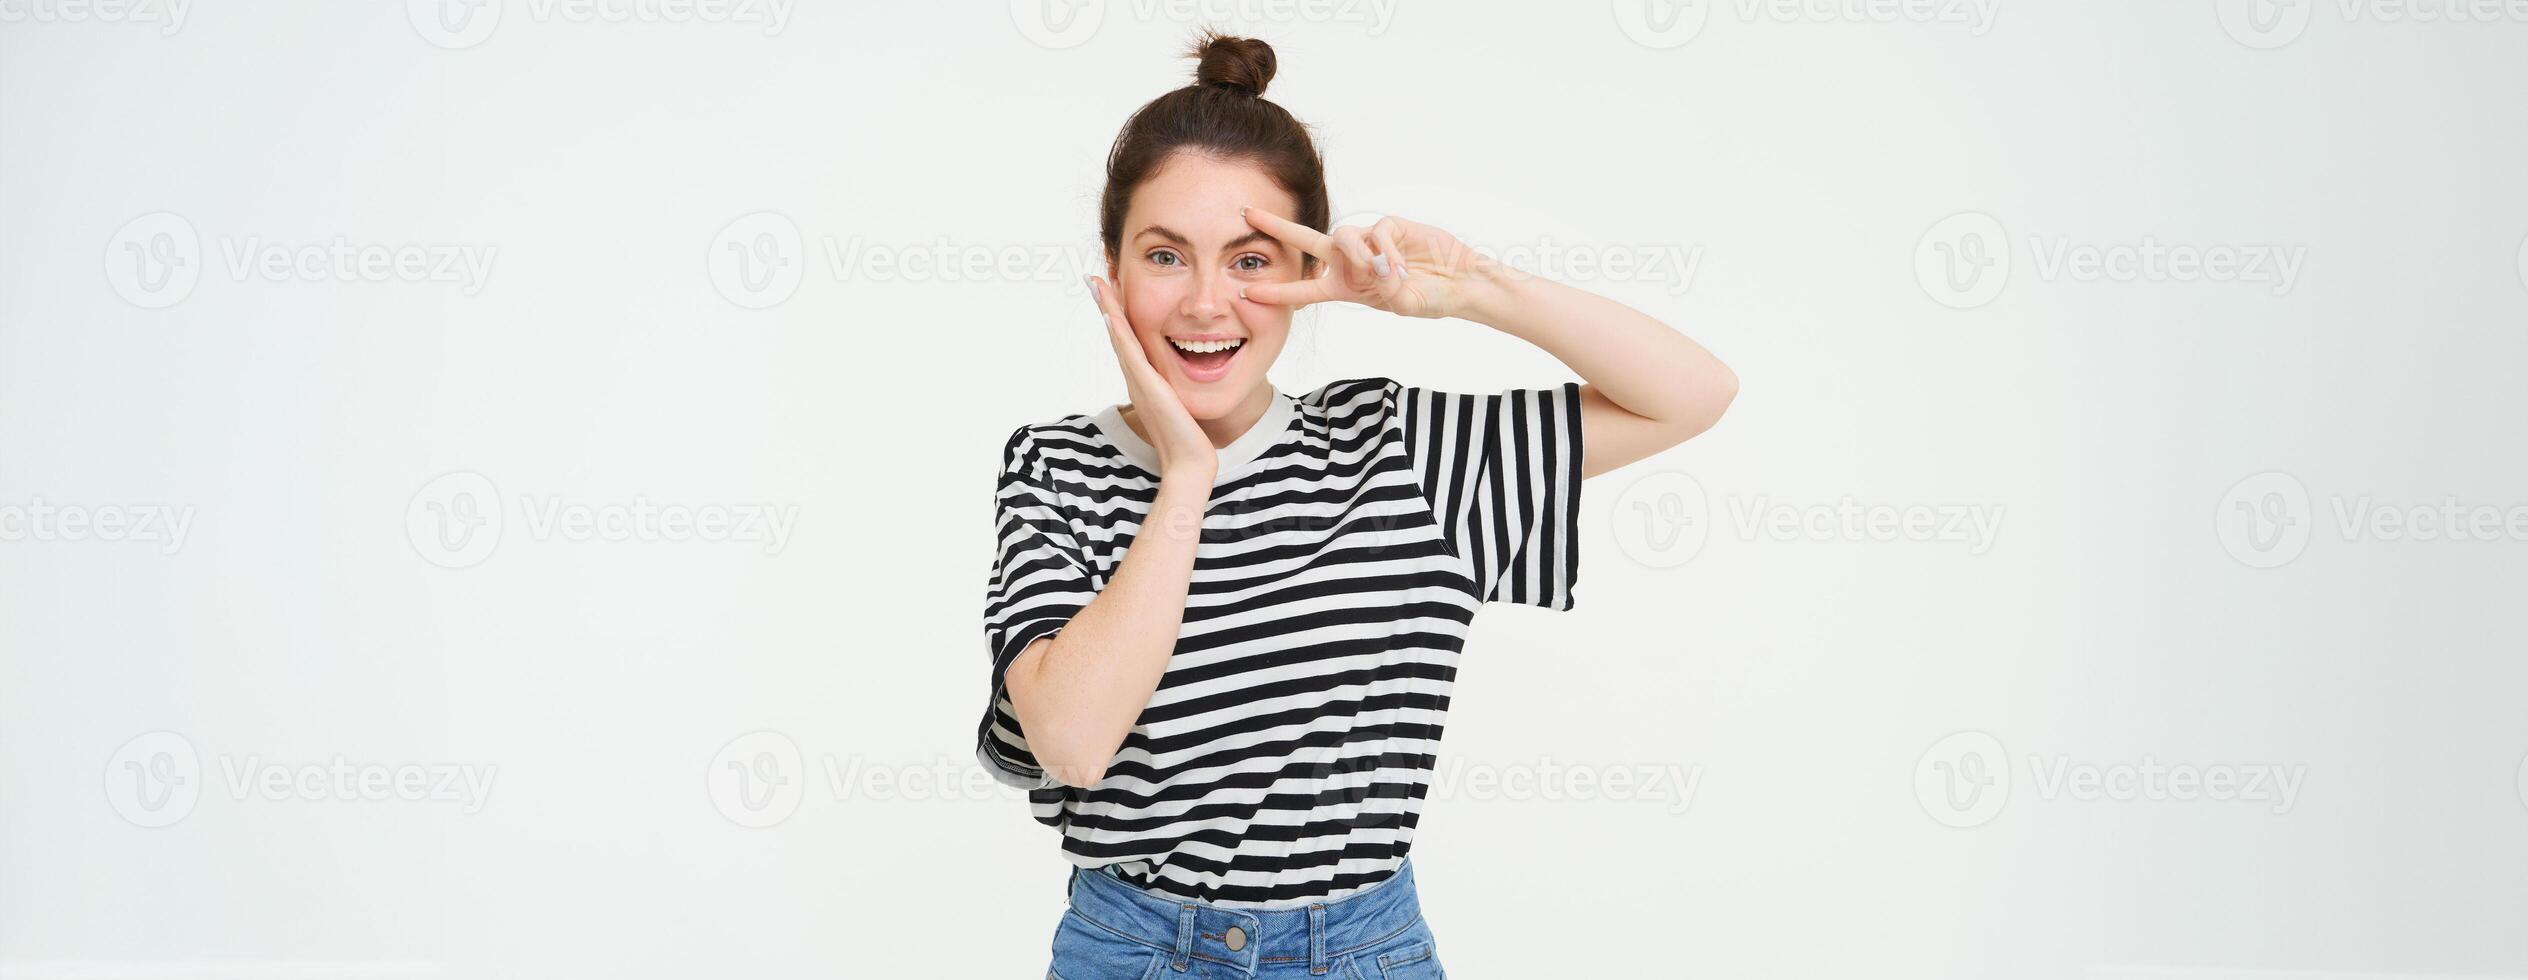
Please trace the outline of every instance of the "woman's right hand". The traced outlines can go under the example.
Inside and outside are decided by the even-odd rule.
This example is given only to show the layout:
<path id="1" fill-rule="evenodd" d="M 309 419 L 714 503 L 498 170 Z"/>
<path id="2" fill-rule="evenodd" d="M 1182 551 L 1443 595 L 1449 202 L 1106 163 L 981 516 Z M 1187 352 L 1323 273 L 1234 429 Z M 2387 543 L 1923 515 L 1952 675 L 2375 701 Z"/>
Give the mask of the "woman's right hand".
<path id="1" fill-rule="evenodd" d="M 1100 309 L 1127 385 L 1130 406 L 1144 437 L 1159 456 L 1163 476 L 1184 473 L 1208 478 L 1217 469 L 1217 451 L 1209 437 L 1191 416 L 1164 377 L 1157 372 L 1131 328 L 1112 285 L 1094 274 L 1086 277 L 1091 292 Z"/>

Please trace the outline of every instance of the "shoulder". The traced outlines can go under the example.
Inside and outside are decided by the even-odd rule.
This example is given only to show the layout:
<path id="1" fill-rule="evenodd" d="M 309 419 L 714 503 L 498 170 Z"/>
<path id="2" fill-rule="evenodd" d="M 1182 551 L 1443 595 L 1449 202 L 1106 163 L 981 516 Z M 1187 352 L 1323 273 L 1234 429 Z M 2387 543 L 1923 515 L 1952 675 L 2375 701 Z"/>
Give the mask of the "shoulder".
<path id="1" fill-rule="evenodd" d="M 1414 389 L 1389 377 L 1374 376 L 1333 381 L 1294 397 L 1301 406 L 1330 420 L 1339 421 L 1373 411 L 1382 416 L 1391 416 L 1395 406 Z"/>
<path id="2" fill-rule="evenodd" d="M 1084 458 L 1099 458 L 1106 455 L 1103 437 L 1097 430 L 1092 416 L 1084 413 L 1072 413 L 1050 421 L 1022 424 L 1011 431 L 1004 440 L 1001 452 L 1001 467 L 1004 472 L 1040 476 L 1050 469 L 1065 469 Z"/>

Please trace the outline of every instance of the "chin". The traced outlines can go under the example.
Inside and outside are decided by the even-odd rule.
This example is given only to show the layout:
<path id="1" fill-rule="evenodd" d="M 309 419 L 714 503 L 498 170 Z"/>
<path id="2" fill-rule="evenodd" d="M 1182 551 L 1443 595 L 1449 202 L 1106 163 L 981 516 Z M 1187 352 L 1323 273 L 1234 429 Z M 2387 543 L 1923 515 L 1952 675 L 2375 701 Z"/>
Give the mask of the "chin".
<path id="1" fill-rule="evenodd" d="M 1188 391 L 1183 385 L 1177 386 L 1176 393 L 1191 417 L 1203 421 L 1213 421 L 1232 415 L 1251 389 L 1252 385 L 1233 385 L 1233 379 L 1222 379 L 1224 381 L 1200 385 L 1200 391 Z"/>

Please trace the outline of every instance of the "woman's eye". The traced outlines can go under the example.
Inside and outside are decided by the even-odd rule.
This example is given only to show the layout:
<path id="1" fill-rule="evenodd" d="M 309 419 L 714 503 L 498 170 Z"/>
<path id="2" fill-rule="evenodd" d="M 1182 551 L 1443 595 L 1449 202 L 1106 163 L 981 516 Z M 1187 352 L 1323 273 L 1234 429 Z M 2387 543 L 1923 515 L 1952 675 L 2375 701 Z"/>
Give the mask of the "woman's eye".
<path id="1" fill-rule="evenodd" d="M 1262 256 L 1252 253 L 1248 253 L 1236 259 L 1236 265 L 1239 270 L 1249 272 L 1260 271 L 1267 265 L 1267 261 Z"/>
<path id="2" fill-rule="evenodd" d="M 1153 263 L 1164 266 L 1174 264 L 1176 257 L 1171 251 L 1160 250 L 1149 253 L 1148 257 Z"/>

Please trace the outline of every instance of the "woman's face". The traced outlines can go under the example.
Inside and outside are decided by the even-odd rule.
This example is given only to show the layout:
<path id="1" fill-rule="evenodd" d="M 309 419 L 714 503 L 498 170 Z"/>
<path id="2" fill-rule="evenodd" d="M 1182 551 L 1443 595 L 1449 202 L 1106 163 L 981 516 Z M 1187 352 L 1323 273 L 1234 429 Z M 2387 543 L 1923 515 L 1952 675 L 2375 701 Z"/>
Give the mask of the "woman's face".
<path id="1" fill-rule="evenodd" d="M 1250 204 L 1291 218 L 1295 200 L 1255 165 L 1181 151 L 1161 163 L 1133 194 L 1126 209 L 1122 240 L 1110 279 L 1117 284 L 1130 327 L 1159 374 L 1169 382 L 1193 418 L 1208 421 L 1229 415 L 1258 389 L 1288 336 L 1290 308 L 1241 300 L 1239 289 L 1252 283 L 1300 279 L 1302 254 L 1249 225 L 1239 209 Z"/>

